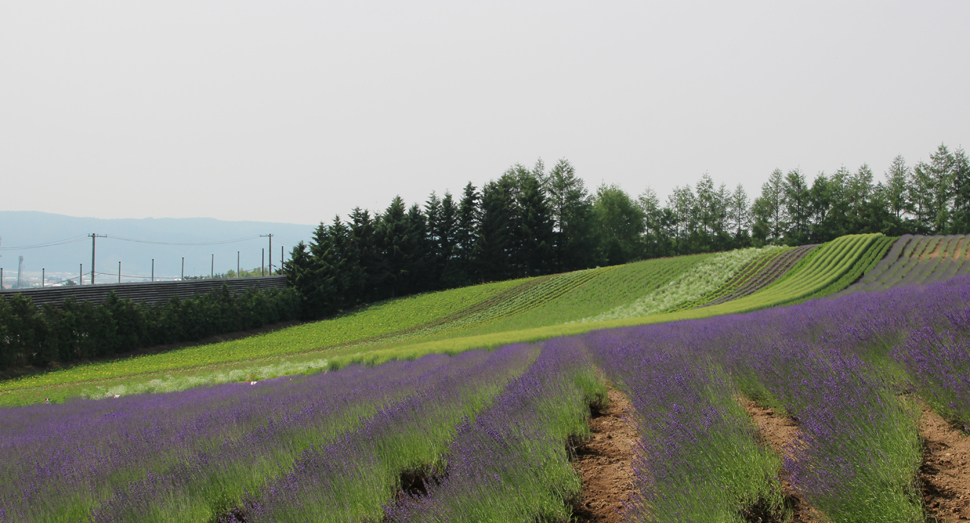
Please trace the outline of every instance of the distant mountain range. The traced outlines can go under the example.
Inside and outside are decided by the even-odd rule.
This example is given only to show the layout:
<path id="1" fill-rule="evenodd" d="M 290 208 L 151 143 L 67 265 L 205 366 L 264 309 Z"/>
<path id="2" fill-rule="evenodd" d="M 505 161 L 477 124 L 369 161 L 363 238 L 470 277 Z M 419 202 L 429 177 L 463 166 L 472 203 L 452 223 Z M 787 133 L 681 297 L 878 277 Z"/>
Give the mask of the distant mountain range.
<path id="1" fill-rule="evenodd" d="M 299 241 L 308 241 L 317 226 L 268 222 L 238 221 L 224 221 L 210 218 L 110 219 L 84 218 L 32 211 L 0 211 L 0 265 L 4 270 L 4 284 L 7 289 L 16 281 L 20 255 L 24 257 L 24 271 L 34 283 L 39 283 L 41 270 L 45 268 L 48 278 L 76 278 L 83 264 L 85 284 L 89 283 L 92 258 L 92 241 L 88 234 L 106 235 L 96 239 L 96 283 L 117 281 L 119 260 L 124 281 L 151 277 L 153 259 L 156 279 L 180 278 L 184 256 L 185 276 L 208 276 L 213 267 L 217 274 L 237 269 L 237 253 L 242 270 L 261 267 L 263 250 L 269 248 L 269 238 L 259 236 L 272 234 L 272 260 L 274 268 L 279 268 L 281 246 L 288 260 L 290 250 Z M 269 264 L 270 253 L 266 252 L 265 264 Z"/>

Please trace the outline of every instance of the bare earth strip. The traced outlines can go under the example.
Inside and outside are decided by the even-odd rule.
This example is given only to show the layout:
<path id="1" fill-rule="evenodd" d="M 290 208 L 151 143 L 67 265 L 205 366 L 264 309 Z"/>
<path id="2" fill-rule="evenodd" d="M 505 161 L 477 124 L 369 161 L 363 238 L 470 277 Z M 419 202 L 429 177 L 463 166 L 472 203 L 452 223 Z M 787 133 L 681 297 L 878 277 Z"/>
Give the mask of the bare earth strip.
<path id="1" fill-rule="evenodd" d="M 780 456 L 786 456 L 789 450 L 799 437 L 799 428 L 789 417 L 776 415 L 772 409 L 765 409 L 749 399 L 741 398 L 743 407 L 757 426 L 759 438 Z M 805 503 L 796 493 L 787 478 L 782 477 L 782 487 L 786 502 L 792 509 L 793 517 L 789 523 L 822 523 L 826 521 L 820 514 Z"/>
<path id="2" fill-rule="evenodd" d="M 958 429 L 953 427 L 931 409 L 924 405 L 920 421 L 920 428 L 924 441 L 924 457 L 920 475 L 928 517 L 927 521 L 934 523 L 945 523 L 970 520 L 970 439 Z"/>
<path id="3" fill-rule="evenodd" d="M 638 435 L 632 420 L 633 408 L 629 399 L 621 392 L 611 387 L 608 394 L 609 406 L 604 410 L 593 412 L 589 424 L 592 433 L 589 439 L 581 443 L 575 450 L 576 457 L 573 464 L 583 483 L 582 497 L 574 503 L 574 521 L 583 522 L 619 523 L 624 521 L 623 511 L 635 494 L 632 458 Z"/>

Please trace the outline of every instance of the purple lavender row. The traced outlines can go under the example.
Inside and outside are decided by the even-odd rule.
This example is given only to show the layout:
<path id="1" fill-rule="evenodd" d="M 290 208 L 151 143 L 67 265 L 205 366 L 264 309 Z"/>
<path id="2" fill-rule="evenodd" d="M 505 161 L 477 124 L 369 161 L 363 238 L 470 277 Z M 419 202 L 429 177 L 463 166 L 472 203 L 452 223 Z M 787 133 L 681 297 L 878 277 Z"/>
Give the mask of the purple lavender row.
<path id="1" fill-rule="evenodd" d="M 278 476 L 265 488 L 249 497 L 240 514 L 226 521 L 363 521 L 380 519 L 382 508 L 402 488 L 402 476 L 418 474 L 437 465 L 450 442 L 460 421 L 480 411 L 516 377 L 535 361 L 538 347 L 530 345 L 514 345 L 491 352 L 478 351 L 457 355 L 455 359 L 474 357 L 482 358 L 481 366 L 454 374 L 410 396 L 404 401 L 385 408 L 354 431 L 346 433 L 331 443 L 309 449 L 302 454 L 290 472 Z"/>
<path id="2" fill-rule="evenodd" d="M 433 375 L 449 360 L 444 357 L 417 362 L 401 362 L 375 369 L 352 367 L 336 372 L 264 381 L 254 386 L 246 384 L 228 384 L 167 394 L 153 394 L 95 401 L 89 400 L 59 405 L 38 405 L 0 410 L 0 452 L 5 458 L 0 465 L 0 473 L 5 479 L 0 489 L 0 517 L 12 521 L 45 519 L 62 520 L 89 520 L 107 500 L 115 500 L 113 507 L 120 510 L 117 500 L 129 497 L 126 491 L 142 489 L 144 482 L 166 482 L 176 471 L 192 469 L 193 463 L 218 461 L 219 454 L 260 441 L 266 455 L 298 452 L 309 443 L 298 437 L 312 427 L 314 433 L 357 423 L 357 416 L 367 416 Z M 225 493 L 204 504 L 211 516 L 211 504 L 223 502 Z M 154 502 L 146 497 L 131 507 L 138 510 Z M 258 470 L 276 464 L 250 460 Z"/>
<path id="3" fill-rule="evenodd" d="M 800 437 L 790 442 L 784 463 L 785 474 L 800 496 L 833 521 L 871 521 L 918 522 L 924 518 L 915 481 L 921 460 L 920 442 L 914 409 L 896 398 L 893 385 L 883 369 L 866 363 L 853 350 L 864 352 L 865 342 L 846 343 L 861 332 L 856 328 L 847 328 L 841 333 L 832 333 L 809 344 L 795 338 L 778 338 L 774 343 L 750 346 L 750 365 L 768 391 L 772 400 L 797 421 Z"/>
<path id="4" fill-rule="evenodd" d="M 758 507 L 781 520 L 784 513 L 781 485 L 776 476 L 781 460 L 756 442 L 754 427 L 736 400 L 736 390 L 708 353 L 687 349 L 687 344 L 699 341 L 676 326 L 653 326 L 641 328 L 598 332 L 587 336 L 586 341 L 597 356 L 607 374 L 627 391 L 637 413 L 635 417 L 641 436 L 636 452 L 634 470 L 639 498 L 632 500 L 627 512 L 627 520 L 669 522 L 692 521 L 735 521 L 737 516 Z"/>
<path id="5" fill-rule="evenodd" d="M 394 522 L 550 521 L 568 521 L 571 515 L 564 500 L 578 494 L 581 488 L 580 482 L 571 465 L 566 450 L 567 437 L 587 434 L 588 401 L 605 398 L 605 389 L 597 379 L 584 347 L 576 340 L 561 339 L 547 342 L 535 364 L 523 375 L 512 383 L 489 409 L 461 424 L 444 460 L 445 464 L 431 484 L 426 494 L 406 497 L 385 506 L 385 519 Z"/>
<path id="6" fill-rule="evenodd" d="M 970 406 L 968 339 L 970 320 L 970 279 L 958 278 L 946 282 L 807 302 L 800 305 L 745 314 L 638 328 L 645 341 L 642 351 L 664 348 L 689 360 L 711 358 L 729 371 L 734 380 L 747 395 L 780 407 L 798 420 L 802 438 L 784 468 L 798 491 L 835 521 L 919 521 L 923 512 L 913 488 L 920 456 L 914 406 L 896 397 L 901 384 L 892 380 L 885 370 L 892 357 L 905 365 L 914 384 L 931 403 L 937 395 L 955 413 Z"/>
<path id="7" fill-rule="evenodd" d="M 300 446 L 291 445 L 291 438 L 280 438 L 271 432 L 258 434 L 238 444 L 221 446 L 218 450 L 173 468 L 166 475 L 153 477 L 135 484 L 103 504 L 95 515 L 95 521 L 129 521 L 136 516 L 141 521 L 210 521 L 214 512 L 224 519 L 231 520 L 242 505 L 244 497 L 250 497 L 261 490 L 275 477 L 299 466 L 300 456 L 347 434 L 348 425 L 344 424 L 339 431 L 327 431 L 325 426 L 310 427 L 312 439 L 305 439 Z M 404 380 L 390 380 L 401 382 L 393 401 L 383 401 L 377 404 L 383 406 L 375 412 L 367 412 L 374 417 L 353 419 L 353 425 L 366 425 L 389 410 L 405 408 L 417 397 L 422 397 L 446 383 L 463 380 L 469 375 L 488 374 L 482 371 L 490 365 L 493 356 L 482 352 L 469 352 L 455 357 L 433 355 L 409 362 L 396 362 L 391 369 L 377 373 L 385 380 L 395 371 L 403 371 Z M 365 398 L 351 398 L 347 401 L 360 405 Z M 186 499 L 197 501 L 187 505 Z M 421 372 L 408 372 L 409 368 Z"/>
<path id="8" fill-rule="evenodd" d="M 970 432 L 970 343 L 970 334 L 965 327 L 955 325 L 955 329 L 937 330 L 929 328 L 918 329 L 911 334 L 904 344 L 894 352 L 894 357 L 905 365 L 913 379 L 914 386 L 921 396 L 941 415 L 960 424 L 965 432 Z M 960 314 L 954 314 L 955 321 L 967 325 L 966 318 L 970 316 L 970 309 L 966 309 Z"/>

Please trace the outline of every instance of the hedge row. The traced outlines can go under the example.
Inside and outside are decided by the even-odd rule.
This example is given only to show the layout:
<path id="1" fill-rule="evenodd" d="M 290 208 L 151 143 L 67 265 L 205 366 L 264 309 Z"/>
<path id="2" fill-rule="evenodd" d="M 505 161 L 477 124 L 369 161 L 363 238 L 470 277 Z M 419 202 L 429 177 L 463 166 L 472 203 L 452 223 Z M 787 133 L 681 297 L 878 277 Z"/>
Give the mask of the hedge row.
<path id="1" fill-rule="evenodd" d="M 106 303 L 98 305 L 69 298 L 62 306 L 45 305 L 39 308 L 28 298 L 18 294 L 8 299 L 0 299 L 0 370 L 27 365 L 46 366 L 54 362 L 67 363 L 80 360 L 115 355 L 143 347 L 198 340 L 209 336 L 255 328 L 300 317 L 300 297 L 293 288 L 260 290 L 254 289 L 235 296 L 225 284 L 220 291 L 181 300 L 177 297 L 166 303 L 151 305 L 136 303 L 129 299 L 119 299 L 113 292 Z"/>

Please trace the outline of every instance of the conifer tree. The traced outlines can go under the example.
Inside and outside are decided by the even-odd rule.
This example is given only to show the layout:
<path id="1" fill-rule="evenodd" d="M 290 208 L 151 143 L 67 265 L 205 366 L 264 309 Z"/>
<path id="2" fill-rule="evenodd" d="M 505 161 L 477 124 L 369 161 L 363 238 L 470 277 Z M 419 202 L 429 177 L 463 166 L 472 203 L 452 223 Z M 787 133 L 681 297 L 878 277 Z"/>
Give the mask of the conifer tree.
<path id="1" fill-rule="evenodd" d="M 560 270 L 566 271 L 592 267 L 599 264 L 596 254 L 597 245 L 594 229 L 591 199 L 582 179 L 576 176 L 574 167 L 565 159 L 560 159 L 550 172 L 545 185 L 549 197 L 550 217 L 553 228 L 553 247 L 555 266 Z"/>
<path id="2" fill-rule="evenodd" d="M 462 197 L 457 210 L 457 216 L 454 237 L 454 245 L 456 264 L 454 275 L 456 281 L 467 283 L 475 281 L 476 268 L 477 264 L 475 257 L 481 213 L 481 195 L 470 181 L 463 190 Z"/>
<path id="3" fill-rule="evenodd" d="M 953 170 L 954 190 L 954 203 L 952 224 L 950 229 L 952 234 L 970 234 L 970 162 L 965 151 L 960 147 L 954 154 L 954 166 Z"/>
<path id="4" fill-rule="evenodd" d="M 377 236 L 377 244 L 382 263 L 378 275 L 377 279 L 385 297 L 396 297 L 401 291 L 402 285 L 406 285 L 406 277 L 407 265 L 406 254 L 403 248 L 406 242 L 408 224 L 405 217 L 406 213 L 405 205 L 400 196 L 395 196 L 385 211 L 381 213 Z"/>

